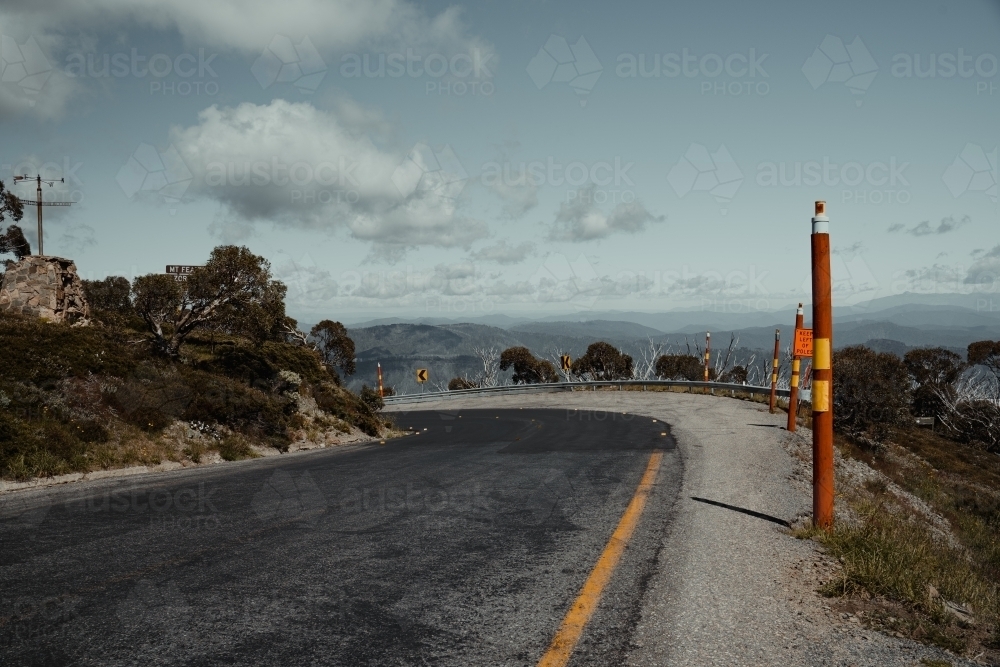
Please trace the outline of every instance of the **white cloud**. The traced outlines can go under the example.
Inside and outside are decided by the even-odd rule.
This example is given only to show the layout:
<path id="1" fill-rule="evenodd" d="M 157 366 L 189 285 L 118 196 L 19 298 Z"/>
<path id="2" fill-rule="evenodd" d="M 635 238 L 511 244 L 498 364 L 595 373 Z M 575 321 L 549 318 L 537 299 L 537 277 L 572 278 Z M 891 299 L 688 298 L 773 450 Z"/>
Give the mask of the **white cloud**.
<path id="1" fill-rule="evenodd" d="M 143 49 L 147 35 L 135 34 L 140 31 L 178 32 L 187 48 L 207 50 L 213 59 L 216 52 L 233 52 L 258 58 L 276 37 L 284 36 L 298 43 L 305 39 L 327 59 L 351 50 L 397 51 L 409 48 L 420 54 L 440 53 L 446 57 L 459 53 L 475 54 L 485 62 L 496 59 L 493 47 L 477 37 L 468 35 L 459 8 L 451 7 L 434 16 L 407 0 L 285 0 L 281 2 L 262 0 L 51 0 L 0 6 L 0 27 L 3 33 L 4 53 L 12 59 L 14 69 L 0 77 L 0 119 L 27 113 L 45 118 L 60 117 L 72 99 L 87 88 L 62 69 L 68 54 L 90 54 L 103 42 Z M 8 63 L 0 58 L 0 70 Z"/>
<path id="2" fill-rule="evenodd" d="M 463 48 L 480 44 L 466 36 L 459 9 L 452 7 L 433 17 L 426 15 L 416 4 L 402 0 L 285 0 L 281 2 L 266 0 L 89 0 L 50 0 L 42 3 L 19 3 L 16 8 L 6 7 L 0 14 L 3 25 L 15 25 L 31 33 L 108 31 L 125 29 L 131 24 L 150 29 L 178 31 L 188 43 L 258 55 L 277 33 L 297 37 L 308 35 L 317 48 L 340 50 L 380 44 L 404 44 L 417 48 L 423 45 L 432 45 L 438 48 Z"/>
<path id="3" fill-rule="evenodd" d="M 460 215 L 458 201 L 421 188 L 402 195 L 391 177 L 407 156 L 402 152 L 391 152 L 378 147 L 362 128 L 383 126 L 377 113 L 365 114 L 355 105 L 345 114 L 320 110 L 307 103 L 292 103 L 277 99 L 267 105 L 244 103 L 234 108 L 209 107 L 200 113 L 198 125 L 173 129 L 171 140 L 195 178 L 187 194 L 213 199 L 226 206 L 225 223 L 220 227 L 222 235 L 237 222 L 237 234 L 247 233 L 238 221 L 270 221 L 280 225 L 332 231 L 344 227 L 356 239 L 373 242 L 372 256 L 396 261 L 410 248 L 426 245 L 442 247 L 465 247 L 488 234 L 486 223 Z"/>
<path id="4" fill-rule="evenodd" d="M 489 189 L 502 200 L 502 212 L 505 217 L 511 219 L 520 219 L 538 204 L 538 186 L 529 179 L 519 184 L 510 184 L 497 180 L 489 185 Z"/>
<path id="5" fill-rule="evenodd" d="M 56 118 L 62 115 L 71 97 L 79 92 L 80 88 L 76 82 L 58 69 L 57 64 L 51 57 L 52 47 L 58 41 L 50 36 L 29 34 L 23 40 L 13 37 L 13 25 L 4 20 L 4 11 L 0 10 L 0 68 L 0 119 L 6 119 L 15 115 L 28 114 L 44 119 Z"/>
<path id="6" fill-rule="evenodd" d="M 940 235 L 949 233 L 970 222 L 969 216 L 965 216 L 957 220 L 953 217 L 943 218 L 937 226 L 932 225 L 929 221 L 923 221 L 908 228 L 901 223 L 896 223 L 890 226 L 888 230 L 891 233 L 902 231 L 910 235 L 917 237 L 932 235 Z"/>
<path id="7" fill-rule="evenodd" d="M 571 201 L 562 203 L 550 231 L 550 239 L 577 242 L 603 238 L 617 232 L 632 233 L 642 231 L 648 222 L 662 222 L 666 216 L 654 216 L 638 202 L 619 203 L 607 215 L 594 204 L 594 185 L 577 192 L 576 197 Z"/>
<path id="8" fill-rule="evenodd" d="M 534 250 L 534 246 L 531 242 L 526 242 L 516 245 L 511 244 L 506 240 L 502 240 L 476 251 L 469 254 L 472 260 L 494 262 L 500 264 L 516 264 L 525 260 Z"/>
<path id="9" fill-rule="evenodd" d="M 964 280 L 966 284 L 983 286 L 984 285 L 993 286 L 991 285 L 1000 284 L 1000 245 L 997 245 L 991 250 L 979 256 L 969 269 L 968 273 Z"/>
<path id="10" fill-rule="evenodd" d="M 519 277 L 483 269 L 483 265 L 470 261 L 438 265 L 428 268 L 403 267 L 365 270 L 348 269 L 335 274 L 316 265 L 308 254 L 295 258 L 280 250 L 272 259 L 274 274 L 288 286 L 287 300 L 291 310 L 306 319 L 324 316 L 331 311 L 347 311 L 389 307 L 455 313 L 491 312 L 498 304 L 560 304 L 583 308 L 592 307 L 600 298 L 619 302 L 624 298 L 647 297 L 655 291 L 655 285 L 644 276 L 626 272 L 615 275 L 600 274 L 583 255 L 572 261 L 559 254 L 546 256 L 532 274 L 530 268 Z"/>
<path id="11" fill-rule="evenodd" d="M 516 141 L 506 141 L 499 147 L 500 151 L 496 160 L 483 166 L 479 178 L 482 184 L 502 201 L 502 214 L 509 219 L 520 219 L 529 211 L 538 205 L 539 180 L 529 173 L 527 168 L 522 162 L 519 168 L 512 164 L 511 154 L 520 148 L 520 143 Z"/>

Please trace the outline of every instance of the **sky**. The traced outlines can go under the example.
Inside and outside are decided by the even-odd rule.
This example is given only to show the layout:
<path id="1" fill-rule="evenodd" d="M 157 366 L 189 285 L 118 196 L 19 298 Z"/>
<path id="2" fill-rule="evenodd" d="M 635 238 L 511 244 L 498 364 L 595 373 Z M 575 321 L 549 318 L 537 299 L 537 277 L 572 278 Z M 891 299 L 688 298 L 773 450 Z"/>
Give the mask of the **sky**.
<path id="1" fill-rule="evenodd" d="M 809 298 L 809 232 L 814 200 L 826 200 L 831 221 L 836 305 L 863 305 L 872 299 L 907 293 L 976 295 L 977 307 L 1000 311 L 1000 209 L 997 202 L 997 146 L 1000 141 L 1000 2 L 702 3 L 484 2 L 461 4 L 370 1 L 111 0 L 4 2 L 0 5 L 0 181 L 23 197 L 34 198 L 34 187 L 11 182 L 16 173 L 66 181 L 44 189 L 44 199 L 75 204 L 45 209 L 45 253 L 72 258 L 84 278 L 164 272 L 167 264 L 198 265 L 217 244 L 241 244 L 268 259 L 274 276 L 288 284 L 288 313 L 309 323 L 326 317 L 350 322 L 383 317 L 580 316 L 599 311 L 704 310 L 733 313 L 776 310 Z M 35 208 L 27 207 L 22 227 L 36 249 Z"/>

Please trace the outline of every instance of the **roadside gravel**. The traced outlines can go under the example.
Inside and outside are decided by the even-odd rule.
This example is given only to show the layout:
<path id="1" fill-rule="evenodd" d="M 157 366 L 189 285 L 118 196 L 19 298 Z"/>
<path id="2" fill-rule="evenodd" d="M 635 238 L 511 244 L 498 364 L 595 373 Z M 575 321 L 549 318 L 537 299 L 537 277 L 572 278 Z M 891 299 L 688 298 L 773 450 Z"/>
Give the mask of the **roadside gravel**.
<path id="1" fill-rule="evenodd" d="M 658 566 L 643 595 L 640 617 L 632 632 L 632 649 L 626 664 L 645 667 L 652 665 L 760 665 L 915 666 L 923 660 L 945 660 L 954 665 L 973 665 L 941 650 L 869 630 L 839 602 L 821 597 L 815 590 L 836 573 L 838 564 L 823 554 L 816 542 L 795 539 L 780 522 L 793 523 L 811 512 L 810 488 L 801 454 L 811 434 L 806 429 L 795 435 L 784 430 L 785 414 L 770 415 L 764 405 L 721 397 L 662 392 L 606 391 L 459 398 L 387 407 L 389 413 L 434 409 L 533 407 L 625 411 L 664 420 L 671 426 L 684 467 L 683 489 L 659 555 Z M 703 501 L 720 503 L 770 517 L 774 521 Z M 586 655 L 577 655 L 570 664 L 586 663 Z"/>

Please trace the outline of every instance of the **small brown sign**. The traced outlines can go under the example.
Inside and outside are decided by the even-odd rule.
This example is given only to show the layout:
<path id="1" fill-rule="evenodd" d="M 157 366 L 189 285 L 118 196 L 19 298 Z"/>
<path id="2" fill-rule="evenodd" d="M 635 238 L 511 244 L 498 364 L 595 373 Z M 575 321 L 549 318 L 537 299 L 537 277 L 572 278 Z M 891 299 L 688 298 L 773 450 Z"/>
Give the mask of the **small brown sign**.
<path id="1" fill-rule="evenodd" d="M 811 357 L 813 354 L 813 329 L 795 329 L 793 356 L 802 357 Z"/>
<path id="2" fill-rule="evenodd" d="M 560 356 L 561 368 L 563 371 L 567 371 L 571 370 L 571 359 L 570 355 L 565 354 Z"/>
<path id="3" fill-rule="evenodd" d="M 428 378 L 428 369 L 416 369 L 416 381 L 421 384 L 427 382 Z"/>

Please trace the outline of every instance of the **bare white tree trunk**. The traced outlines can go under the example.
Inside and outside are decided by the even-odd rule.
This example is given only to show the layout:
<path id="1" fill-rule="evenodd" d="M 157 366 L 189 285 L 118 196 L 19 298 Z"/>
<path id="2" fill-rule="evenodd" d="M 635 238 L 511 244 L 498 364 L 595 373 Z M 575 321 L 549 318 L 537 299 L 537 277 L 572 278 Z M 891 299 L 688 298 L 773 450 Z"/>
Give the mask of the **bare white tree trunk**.
<path id="1" fill-rule="evenodd" d="M 638 358 L 634 361 L 633 370 L 633 379 L 638 380 L 650 380 L 656 378 L 656 363 L 658 358 L 663 355 L 670 353 L 670 347 L 664 343 L 655 341 L 649 336 L 646 345 L 639 349 Z"/>
<path id="2" fill-rule="evenodd" d="M 499 386 L 501 384 L 500 379 L 500 372 L 499 368 L 501 351 L 499 347 L 495 346 L 484 346 L 473 348 L 473 352 L 480 360 L 482 369 L 478 377 L 474 382 L 480 387 L 486 388 Z"/>
<path id="3" fill-rule="evenodd" d="M 716 356 L 715 374 L 717 378 L 721 378 L 724 373 L 729 370 L 730 361 L 737 345 L 738 345 L 739 340 L 734 333 L 731 333 L 731 339 L 724 358 L 719 355 Z"/>
<path id="4" fill-rule="evenodd" d="M 994 439 L 1000 437 L 1000 426 L 993 412 L 989 410 L 967 409 L 977 404 L 991 405 L 1000 411 L 1000 379 L 990 372 L 985 372 L 980 368 L 973 367 L 964 372 L 952 386 L 952 394 L 935 388 L 934 394 L 943 402 L 944 410 L 938 417 L 944 427 L 953 432 L 958 433 L 962 431 L 962 422 L 976 425 L 979 432 L 993 434 Z"/>

